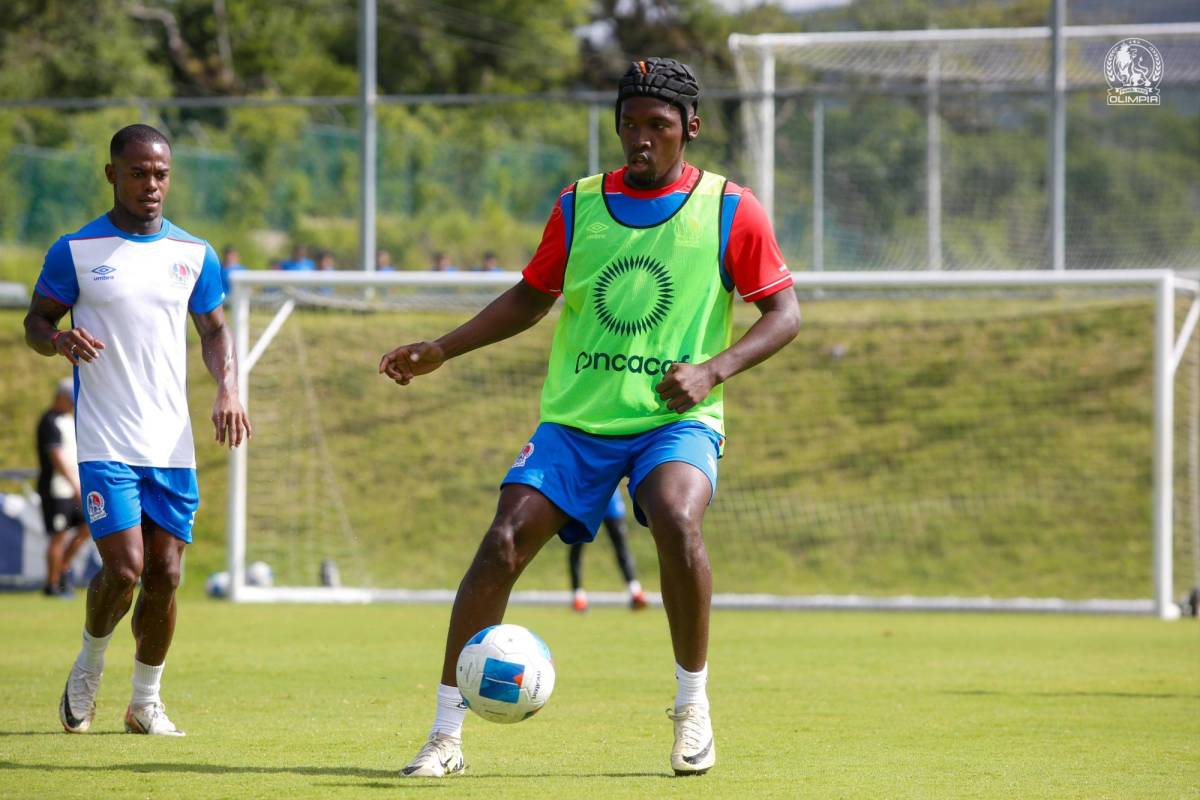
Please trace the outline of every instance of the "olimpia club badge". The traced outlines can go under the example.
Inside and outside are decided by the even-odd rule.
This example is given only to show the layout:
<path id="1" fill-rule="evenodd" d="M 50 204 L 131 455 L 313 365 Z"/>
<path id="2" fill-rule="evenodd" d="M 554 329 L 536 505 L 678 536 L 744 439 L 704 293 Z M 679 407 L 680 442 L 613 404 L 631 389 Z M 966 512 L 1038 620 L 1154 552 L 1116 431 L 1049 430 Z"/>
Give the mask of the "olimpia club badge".
<path id="1" fill-rule="evenodd" d="M 1104 64 L 1104 73 L 1109 86 L 1107 100 L 1107 105 L 1160 105 L 1161 99 L 1158 87 L 1163 77 L 1163 60 L 1157 48 L 1147 40 L 1137 37 L 1120 40 L 1108 51 Z"/>

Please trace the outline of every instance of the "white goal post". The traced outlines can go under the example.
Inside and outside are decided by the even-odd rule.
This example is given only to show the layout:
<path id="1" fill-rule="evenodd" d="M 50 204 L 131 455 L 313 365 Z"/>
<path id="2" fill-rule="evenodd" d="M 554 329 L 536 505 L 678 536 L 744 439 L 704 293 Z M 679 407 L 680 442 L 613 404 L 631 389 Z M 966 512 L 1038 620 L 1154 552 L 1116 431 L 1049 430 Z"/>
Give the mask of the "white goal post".
<path id="1" fill-rule="evenodd" d="M 830 594 L 742 591 L 715 595 L 715 608 L 950 610 L 1144 614 L 1172 620 L 1181 614 L 1174 597 L 1175 503 L 1178 459 L 1183 453 L 1176 453 L 1176 375 L 1200 318 L 1200 281 L 1169 270 L 1103 270 L 1099 271 L 893 272 L 793 273 L 797 291 L 811 298 L 847 293 L 870 293 L 891 299 L 931 292 L 1039 292 L 1047 295 L 1078 290 L 1143 293 L 1153 306 L 1152 435 L 1150 515 L 1152 596 L 1144 599 L 1025 597 L 923 596 L 901 592 L 878 597 L 870 593 Z M 447 602 L 455 596 L 451 588 L 407 588 L 375 585 L 247 585 L 247 543 L 254 533 L 248 524 L 248 486 L 294 479 L 281 467 L 268 467 L 273 474 L 249 474 L 248 459 L 264 431 L 263 412 L 274 405 L 291 403 L 280 390 L 251 391 L 256 371 L 302 308 L 314 309 L 333 325 L 343 319 L 378 332 L 369 344 L 380 352 L 324 354 L 333 361 L 376 362 L 384 350 L 399 343 L 390 323 L 417 309 L 466 308 L 465 315 L 520 278 L 516 273 L 400 273 L 239 271 L 231 274 L 230 308 L 239 365 L 242 398 L 256 424 L 256 441 L 230 452 L 228 466 L 229 481 L 227 534 L 230 598 L 237 602 Z M 347 548 L 357 547 L 363 538 L 347 520 L 354 503 L 338 500 L 329 526 L 345 527 Z M 567 604 L 568 591 L 515 591 L 513 603 Z M 341 460 L 336 439 L 324 437 L 313 460 L 327 464 Z M 625 599 L 616 592 L 592 594 L 598 605 L 622 603 Z M 330 387 L 312 384 L 303 391 L 316 403 Z M 459 362 L 425 381 L 448 381 Z M 298 356 L 316 361 L 317 348 L 332 346 L 319 342 Z M 397 464 L 397 482 L 420 479 Z M 470 556 L 459 549 L 455 568 L 461 573 Z M 274 409 L 284 416 L 299 417 L 301 408 Z M 525 431 L 508 435 L 518 448 Z M 489 349 L 503 352 L 514 345 L 506 342 Z M 315 486 L 330 482 L 318 475 Z M 507 372 L 496 385 L 506 386 Z M 1188 309 L 1177 320 L 1177 309 Z M 311 372 L 320 380 L 319 366 Z M 758 503 L 752 496 L 741 502 Z M 428 337 L 443 331 L 427 330 Z"/>

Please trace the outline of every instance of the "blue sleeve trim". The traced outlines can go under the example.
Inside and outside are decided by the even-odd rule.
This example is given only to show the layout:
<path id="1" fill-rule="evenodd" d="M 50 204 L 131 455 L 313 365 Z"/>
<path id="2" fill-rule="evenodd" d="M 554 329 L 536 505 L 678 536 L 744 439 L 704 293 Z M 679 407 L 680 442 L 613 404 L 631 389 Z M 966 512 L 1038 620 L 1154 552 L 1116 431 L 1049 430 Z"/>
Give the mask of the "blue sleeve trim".
<path id="1" fill-rule="evenodd" d="M 722 198 L 720 220 L 719 259 L 719 270 L 723 286 L 728 291 L 732 292 L 734 288 L 734 281 L 726 266 L 726 252 L 733 220 L 741 199 L 741 193 L 724 194 Z"/>
<path id="2" fill-rule="evenodd" d="M 225 293 L 222 286 L 220 262 L 214 249 L 206 242 L 205 247 L 205 256 L 200 274 L 193 289 L 189 302 L 189 310 L 193 313 L 208 313 L 222 304 L 225 298 Z"/>
<path id="3" fill-rule="evenodd" d="M 573 236 L 575 184 L 573 184 L 570 191 L 564 193 L 560 196 L 559 200 L 564 226 L 565 236 L 564 251 L 569 255 Z"/>
<path id="4" fill-rule="evenodd" d="M 55 242 L 48 251 L 36 285 L 38 291 L 48 297 L 69 306 L 74 305 L 78 299 L 79 291 L 78 281 L 68 239 L 63 237 Z"/>

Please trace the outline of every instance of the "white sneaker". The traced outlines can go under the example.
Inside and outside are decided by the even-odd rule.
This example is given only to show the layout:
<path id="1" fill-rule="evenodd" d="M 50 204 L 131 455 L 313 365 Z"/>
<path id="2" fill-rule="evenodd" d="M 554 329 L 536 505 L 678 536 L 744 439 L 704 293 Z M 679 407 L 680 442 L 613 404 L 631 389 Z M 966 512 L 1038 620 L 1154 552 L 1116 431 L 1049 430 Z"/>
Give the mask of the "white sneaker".
<path id="1" fill-rule="evenodd" d="M 184 736 L 185 732 L 177 728 L 166 715 L 164 705 L 160 702 L 134 708 L 131 704 L 127 709 L 124 722 L 126 732 L 147 735 L 172 736 Z"/>
<path id="2" fill-rule="evenodd" d="M 677 776 L 704 774 L 715 764 L 715 744 L 708 710 L 698 705 L 691 704 L 683 706 L 678 712 L 667 709 L 667 715 L 674 723 L 674 746 L 671 753 L 671 766 Z"/>
<path id="3" fill-rule="evenodd" d="M 65 685 L 60 702 L 60 720 L 65 731 L 69 733 L 84 733 L 88 731 L 94 718 L 97 696 L 102 674 L 89 672 L 74 664 Z"/>
<path id="4" fill-rule="evenodd" d="M 461 747 L 461 740 L 435 731 L 410 763 L 401 770 L 401 775 L 411 777 L 445 777 L 461 773 L 466 769 Z"/>

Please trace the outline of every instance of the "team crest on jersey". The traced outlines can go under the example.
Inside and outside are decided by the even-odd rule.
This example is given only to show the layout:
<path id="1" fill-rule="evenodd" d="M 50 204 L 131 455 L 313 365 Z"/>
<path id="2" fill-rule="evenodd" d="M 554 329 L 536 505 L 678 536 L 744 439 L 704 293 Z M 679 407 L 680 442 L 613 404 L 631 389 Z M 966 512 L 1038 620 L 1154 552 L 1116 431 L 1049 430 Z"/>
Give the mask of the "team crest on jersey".
<path id="1" fill-rule="evenodd" d="M 86 498 L 86 507 L 89 521 L 93 523 L 99 520 L 106 518 L 107 515 L 103 496 L 98 491 L 90 491 Z"/>
<path id="2" fill-rule="evenodd" d="M 534 443 L 528 442 L 521 450 L 517 458 L 513 464 L 513 468 L 525 467 L 527 461 L 532 455 L 535 449 Z"/>
<path id="3" fill-rule="evenodd" d="M 187 285 L 190 281 L 191 274 L 189 268 L 184 263 L 173 263 L 170 268 L 170 277 L 173 282 L 180 285 Z"/>

